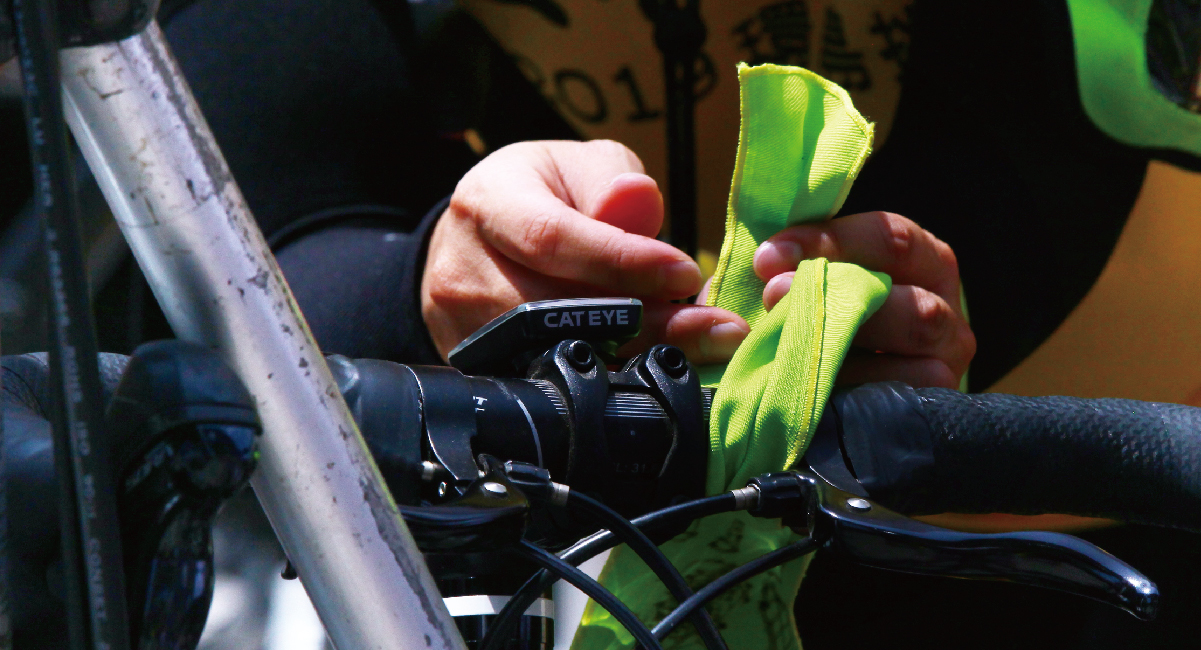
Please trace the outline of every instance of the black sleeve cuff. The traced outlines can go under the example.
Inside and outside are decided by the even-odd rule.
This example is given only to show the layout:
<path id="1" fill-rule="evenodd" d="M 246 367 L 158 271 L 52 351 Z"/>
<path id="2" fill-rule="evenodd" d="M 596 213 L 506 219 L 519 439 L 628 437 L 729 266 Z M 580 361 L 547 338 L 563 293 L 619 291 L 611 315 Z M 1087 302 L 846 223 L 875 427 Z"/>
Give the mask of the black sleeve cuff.
<path id="1" fill-rule="evenodd" d="M 421 301 L 421 285 L 431 237 L 436 223 L 449 206 L 450 200 L 449 195 L 437 203 L 426 213 L 410 236 L 415 249 L 415 254 L 407 258 L 413 261 L 404 271 L 405 282 L 402 286 L 402 299 L 406 301 L 406 312 L 412 316 L 409 320 L 410 330 L 405 338 L 409 343 L 408 350 L 415 363 L 434 365 L 441 365 L 445 364 L 434 343 L 422 316 Z"/>
<path id="2" fill-rule="evenodd" d="M 430 236 L 449 199 L 445 199 L 433 207 L 414 227 L 411 219 L 383 218 L 379 215 L 343 213 L 341 218 L 320 220 L 281 239 L 276 255 L 280 266 L 319 346 L 326 353 L 335 353 L 354 358 L 373 358 L 413 364 L 444 364 L 426 328 L 421 313 L 420 287 Z"/>

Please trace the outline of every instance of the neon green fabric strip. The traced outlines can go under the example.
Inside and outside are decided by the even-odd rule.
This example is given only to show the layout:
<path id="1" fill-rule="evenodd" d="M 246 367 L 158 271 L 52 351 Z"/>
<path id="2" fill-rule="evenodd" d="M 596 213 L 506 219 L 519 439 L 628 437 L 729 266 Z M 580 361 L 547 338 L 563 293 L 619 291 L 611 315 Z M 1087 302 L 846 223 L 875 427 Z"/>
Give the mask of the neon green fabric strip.
<path id="1" fill-rule="evenodd" d="M 749 479 L 762 473 L 787 469 L 802 455 L 817 424 L 851 340 L 864 319 L 881 306 L 892 285 L 887 275 L 870 272 L 851 264 L 831 263 L 824 259 L 802 261 L 788 294 L 752 331 L 723 372 L 711 407 L 711 448 L 707 478 L 707 493 L 714 494 L 745 486 Z"/>
<path id="2" fill-rule="evenodd" d="M 882 304 L 891 287 L 888 276 L 821 259 L 801 262 L 789 294 L 768 314 L 761 303 L 764 284 L 752 272 L 753 253 L 761 242 L 788 225 L 826 218 L 836 213 L 870 150 L 872 127 L 855 111 L 844 89 L 802 68 L 768 65 L 751 68 L 740 66 L 742 129 L 729 205 L 726 236 L 709 302 L 745 316 L 753 329 L 727 366 L 701 369 L 705 384 L 718 386 L 712 406 L 707 491 L 712 494 L 743 486 L 750 477 L 787 468 L 802 455 L 832 387 L 834 378 L 859 324 Z M 710 613 L 732 649 L 800 649 L 791 609 L 807 559 L 774 569 L 733 589 L 709 604 Z M 695 589 L 735 567 L 796 540 L 796 536 L 776 521 L 755 519 L 742 512 L 704 519 L 661 548 Z M 600 579 L 643 620 L 652 624 L 667 615 L 676 603 L 649 570 L 628 548 L 620 547 L 611 554 Z M 578 650 L 612 650 L 632 646 L 633 638 L 603 610 L 590 602 L 572 645 Z M 694 630 L 686 623 L 664 641 L 665 648 L 702 648 Z"/>
<path id="3" fill-rule="evenodd" d="M 1106 134 L 1123 143 L 1141 147 L 1174 149 L 1201 156 L 1201 117 L 1171 102 L 1154 87 L 1147 65 L 1146 36 L 1152 0 L 1067 0 L 1073 31 L 1080 97 L 1086 114 Z"/>
<path id="4" fill-rule="evenodd" d="M 758 244 L 788 226 L 833 216 L 841 206 L 870 149 L 874 128 L 855 109 L 843 88 L 803 68 L 767 64 L 753 68 L 739 65 L 742 122 L 739 147 L 727 212 L 726 234 L 708 301 L 746 317 L 752 328 L 765 313 L 761 299 L 764 283 L 755 276 L 750 264 Z"/>

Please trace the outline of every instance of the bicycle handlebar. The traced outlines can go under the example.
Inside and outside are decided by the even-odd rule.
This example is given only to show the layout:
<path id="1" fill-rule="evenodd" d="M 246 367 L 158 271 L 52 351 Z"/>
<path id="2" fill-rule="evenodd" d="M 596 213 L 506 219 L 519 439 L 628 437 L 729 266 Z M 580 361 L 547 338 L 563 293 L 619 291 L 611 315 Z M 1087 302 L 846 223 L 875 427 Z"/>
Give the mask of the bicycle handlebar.
<path id="1" fill-rule="evenodd" d="M 1057 513 L 1118 519 L 1129 522 L 1201 531 L 1201 413 L 1201 409 L 1181 405 L 1118 399 L 1085 399 L 1069 397 L 1026 397 L 998 394 L 966 394 L 938 388 L 915 389 L 892 382 L 863 386 L 834 396 L 825 417 L 835 420 L 844 457 L 858 481 L 872 498 L 904 514 L 1007 512 L 1017 514 Z"/>
<path id="2" fill-rule="evenodd" d="M 941 513 L 1072 514 L 1201 531 L 1201 408 L 1130 400 L 974 394 L 888 382 L 866 385 L 833 395 L 803 461 L 834 486 L 874 500 L 906 516 Z M 442 417 L 416 396 L 432 369 L 360 361 L 350 401 L 358 417 L 368 417 L 382 398 L 394 419 L 414 408 L 421 412 L 399 417 L 412 440 L 399 451 L 396 429 L 384 422 L 363 427 L 394 492 L 414 498 L 419 489 L 421 422 L 429 436 L 471 446 L 459 452 L 465 459 L 480 453 L 542 465 L 557 479 L 578 489 L 597 489 L 577 484 L 564 459 L 580 434 L 566 405 L 574 399 L 544 381 L 470 378 L 448 369 L 439 369 L 439 395 L 452 378 L 462 385 L 464 411 L 475 411 L 474 422 L 452 430 L 475 429 L 471 435 L 440 436 L 433 430 Z M 597 490 L 628 516 L 641 515 L 651 505 L 638 496 L 654 492 L 670 502 L 673 483 L 659 475 L 664 465 L 664 440 L 673 423 L 663 409 L 644 408 L 636 398 L 656 406 L 650 394 L 633 392 L 633 384 L 614 385 L 606 400 L 602 395 L 604 428 L 594 434 L 608 441 L 606 454 L 593 456 L 593 465 L 613 464 L 614 469 Z M 704 462 L 676 470 L 703 475 Z M 694 407 L 707 412 L 707 398 Z"/>
<path id="3" fill-rule="evenodd" d="M 896 382 L 864 386 L 834 395 L 798 471 L 762 476 L 753 480 L 754 505 L 737 505 L 737 497 L 719 497 L 756 516 L 781 518 L 785 525 L 804 528 L 813 541 L 865 565 L 916 573 L 1002 579 L 1072 592 L 1114 604 L 1144 619 L 1154 615 L 1156 588 L 1128 565 L 1080 540 L 1052 533 L 977 535 L 948 531 L 891 513 L 976 512 L 1065 512 L 1196 529 L 1198 484 L 1190 471 L 1201 447 L 1201 409 L 1133 401 L 970 395 L 939 389 L 914 389 Z M 504 526 L 464 527 L 465 517 L 484 525 L 479 512 L 461 508 L 481 480 L 474 477 L 455 507 L 418 505 L 433 483 L 453 481 L 448 467 L 422 460 L 424 442 L 439 426 L 428 391 L 446 392 L 447 383 L 425 386 L 428 368 L 331 357 L 332 368 L 392 489 L 414 506 L 401 506 L 427 552 L 473 553 L 521 535 L 526 508 L 494 508 L 501 503 L 489 495 L 489 521 L 504 519 Z M 437 442 L 456 442 L 470 455 L 487 452 L 566 467 L 550 450 L 565 447 L 574 430 L 551 393 L 572 404 L 551 385 L 524 386 L 527 380 L 481 380 L 459 376 L 467 389 L 464 404 L 480 403 L 479 389 L 489 396 L 475 411 L 474 435 L 459 426 Z M 613 373 L 613 390 L 603 414 L 606 432 L 630 434 L 631 426 L 650 432 L 672 426 L 666 411 L 622 406 L 635 386 L 624 373 Z M 610 459 L 649 461 L 663 452 L 650 434 Z M 648 475 L 612 475 L 659 494 L 681 488 L 671 480 L 647 483 Z M 27 396 L 17 390 L 9 400 L 29 407 Z M 12 388 L 27 386 L 35 393 L 42 382 L 25 380 Z M 517 425 L 509 410 L 519 413 L 528 431 Z M 113 358 L 105 367 L 122 368 L 124 359 Z M 109 392 L 120 370 L 106 375 Z M 692 404 L 703 416 L 708 399 Z M 620 485 L 607 496 L 625 494 Z M 535 508 L 534 520 L 548 514 Z"/>

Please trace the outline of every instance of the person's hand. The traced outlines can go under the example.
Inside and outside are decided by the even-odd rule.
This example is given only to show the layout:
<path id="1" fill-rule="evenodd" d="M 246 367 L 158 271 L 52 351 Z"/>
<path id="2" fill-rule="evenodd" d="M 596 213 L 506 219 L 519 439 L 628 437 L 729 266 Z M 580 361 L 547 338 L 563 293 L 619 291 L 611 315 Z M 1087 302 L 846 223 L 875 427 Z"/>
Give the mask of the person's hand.
<path id="1" fill-rule="evenodd" d="M 818 224 L 791 227 L 766 240 L 755 253 L 754 272 L 767 283 L 762 300 L 769 311 L 788 292 L 797 265 L 803 259 L 824 257 L 832 261 L 848 262 L 891 275 L 893 287 L 883 306 L 863 324 L 853 341 L 853 346 L 835 382 L 843 385 L 896 379 L 917 387 L 957 387 L 976 349 L 975 338 L 964 317 L 960 300 L 960 284 L 956 258 L 950 247 L 913 222 L 895 214 L 875 212 L 842 217 Z"/>
<path id="2" fill-rule="evenodd" d="M 421 288 L 422 314 L 435 345 L 444 358 L 455 345 L 493 318 L 522 303 L 539 300 L 596 296 L 640 298 L 644 302 L 643 332 L 620 352 L 633 353 L 657 343 L 669 343 L 680 347 L 695 364 L 726 362 L 750 329 L 743 319 L 730 311 L 709 307 L 668 302 L 697 293 L 702 276 L 695 262 L 679 250 L 655 239 L 664 219 L 662 196 L 654 180 L 644 174 L 640 161 L 627 147 L 611 141 L 571 142 L 522 142 L 500 149 L 479 163 L 461 180 L 432 235 Z"/>
<path id="3" fill-rule="evenodd" d="M 894 285 L 883 306 L 863 324 L 853 341 L 853 347 L 836 379 L 836 385 L 898 379 L 916 387 L 957 387 L 975 351 L 975 338 L 963 315 L 957 261 L 951 248 L 910 220 L 894 214 L 875 212 L 847 216 L 822 223 L 788 228 L 764 242 L 756 252 L 753 266 L 757 275 L 768 282 L 763 295 L 765 307 L 771 310 L 788 291 L 797 265 L 803 259 L 824 257 L 833 261 L 852 262 L 873 270 L 890 274 Z M 980 533 L 995 533 L 1025 530 L 1079 532 L 1116 525 L 1114 521 L 1058 514 L 1032 515 L 944 513 L 917 517 L 921 521 L 949 529 Z"/>

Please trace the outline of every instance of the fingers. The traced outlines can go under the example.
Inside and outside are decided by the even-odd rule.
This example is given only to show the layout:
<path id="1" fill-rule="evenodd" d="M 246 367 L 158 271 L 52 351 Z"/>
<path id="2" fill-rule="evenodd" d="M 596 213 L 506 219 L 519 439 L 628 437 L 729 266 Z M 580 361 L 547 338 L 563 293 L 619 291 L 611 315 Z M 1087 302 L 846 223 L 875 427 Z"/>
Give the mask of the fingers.
<path id="1" fill-rule="evenodd" d="M 912 357 L 927 357 L 940 360 L 956 378 L 966 372 L 976 349 L 975 337 L 966 322 L 939 296 L 922 288 L 909 285 L 895 285 L 880 309 L 860 327 L 852 344 L 865 349 Z"/>
<path id="2" fill-rule="evenodd" d="M 523 302 L 569 297 L 632 296 L 652 304 L 690 296 L 702 286 L 699 266 L 684 253 L 654 238 L 663 222 L 663 200 L 658 188 L 631 150 L 611 141 L 518 143 L 493 153 L 463 177 L 431 238 L 421 286 L 422 313 L 436 346 L 444 356 L 454 345 L 494 317 Z M 700 361 L 726 358 L 745 334 L 745 322 L 725 311 L 690 313 L 683 305 L 648 310 L 646 332 L 655 332 L 696 352 Z"/>
<path id="3" fill-rule="evenodd" d="M 582 217 L 567 208 L 545 201 L 537 205 L 534 199 L 525 199 L 527 206 L 512 206 L 513 210 L 478 223 L 482 237 L 511 259 L 534 271 L 557 278 L 587 283 L 622 294 L 658 296 L 669 299 L 682 298 L 694 294 L 701 285 L 700 268 L 688 256 L 668 244 L 643 236 L 628 233 L 614 226 Z M 513 217 L 519 210 L 525 212 L 525 218 Z"/>
<path id="4" fill-rule="evenodd" d="M 843 217 L 819 224 L 797 226 L 784 230 L 763 243 L 755 253 L 754 266 L 756 274 L 765 280 L 785 272 L 794 270 L 801 260 L 822 257 L 835 261 L 854 263 L 873 270 L 889 274 L 895 284 L 920 286 L 940 295 L 957 313 L 961 313 L 957 261 L 950 247 L 910 220 L 895 214 L 880 212 L 870 212 Z"/>
<path id="5" fill-rule="evenodd" d="M 455 220 L 444 217 L 434 228 L 421 285 L 422 314 L 432 340 L 443 358 L 461 341 L 493 318 L 524 302 L 567 297 L 584 297 L 596 295 L 595 289 L 581 284 L 540 275 L 510 260 L 494 249 L 473 243 L 474 230 Z"/>
<path id="6" fill-rule="evenodd" d="M 913 379 L 922 383 L 915 385 L 958 387 L 958 378 L 966 372 L 976 349 L 976 341 L 968 324 L 943 298 L 923 288 L 910 285 L 894 285 L 881 308 L 862 324 L 852 343 L 855 347 L 872 353 L 852 364 L 849 358 L 843 370 L 849 377 L 870 375 L 872 381 Z M 796 273 L 781 273 L 768 282 L 763 295 L 764 304 L 769 311 L 787 294 Z M 841 375 L 840 382 L 854 383 Z M 900 372 L 902 377 L 891 373 Z"/>
<path id="7" fill-rule="evenodd" d="M 794 270 L 777 275 L 768 281 L 763 293 L 763 300 L 765 308 L 769 311 L 786 295 L 790 288 L 795 275 Z"/>
<path id="8" fill-rule="evenodd" d="M 847 216 L 826 223 L 792 227 L 765 241 L 755 253 L 754 268 L 757 275 L 767 281 L 763 295 L 764 305 L 771 310 L 787 293 L 800 260 L 822 257 L 835 261 L 853 263 L 891 275 L 894 285 L 880 309 L 863 323 L 853 342 L 854 348 L 842 366 L 835 383 L 848 384 L 897 379 L 915 386 L 958 387 L 960 377 L 966 372 L 976 347 L 974 336 L 962 315 L 957 261 L 949 246 L 909 220 L 894 214 L 875 212 Z"/>
<path id="9" fill-rule="evenodd" d="M 926 357 L 920 358 L 864 352 L 853 350 L 846 358 L 835 380 L 835 385 L 851 385 L 881 381 L 900 381 L 915 387 L 939 387 L 957 389 L 959 385 L 959 377 L 941 360 Z"/>
<path id="10" fill-rule="evenodd" d="M 719 308 L 694 305 L 685 305 L 662 302 L 644 302 L 643 327 L 637 338 L 623 346 L 619 352 L 620 356 L 632 356 L 647 349 L 652 345 L 662 343 L 674 345 L 680 348 L 692 363 L 702 365 L 729 361 L 740 343 L 749 333 L 750 329 L 746 321 L 736 314 Z"/>
<path id="11" fill-rule="evenodd" d="M 628 168 L 630 163 L 620 163 L 612 147 L 595 148 L 611 162 L 605 171 L 573 171 L 575 167 L 606 168 L 606 164 L 574 165 L 557 158 L 560 147 L 548 148 L 543 143 L 499 151 L 463 178 L 452 199 L 450 211 L 471 222 L 481 238 L 510 259 L 538 273 L 563 280 L 584 283 L 618 294 L 674 299 L 693 295 L 701 286 L 700 268 L 686 254 L 663 242 L 589 217 L 574 206 L 579 206 L 632 229 L 641 210 L 648 210 L 645 217 L 656 232 L 662 219 L 662 207 L 652 181 L 614 170 Z M 566 147 L 571 157 L 579 154 L 577 148 Z M 562 145 L 580 143 L 548 143 Z"/>

